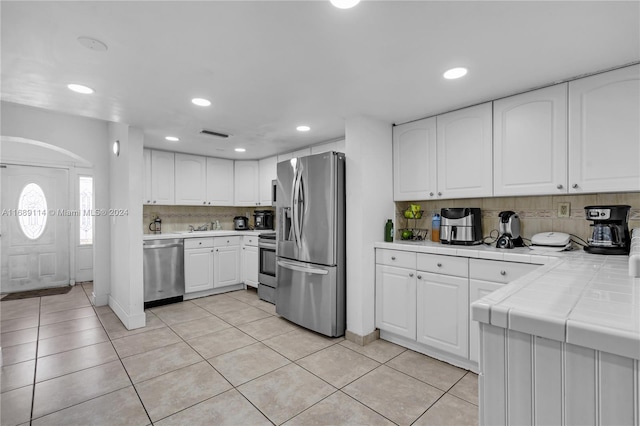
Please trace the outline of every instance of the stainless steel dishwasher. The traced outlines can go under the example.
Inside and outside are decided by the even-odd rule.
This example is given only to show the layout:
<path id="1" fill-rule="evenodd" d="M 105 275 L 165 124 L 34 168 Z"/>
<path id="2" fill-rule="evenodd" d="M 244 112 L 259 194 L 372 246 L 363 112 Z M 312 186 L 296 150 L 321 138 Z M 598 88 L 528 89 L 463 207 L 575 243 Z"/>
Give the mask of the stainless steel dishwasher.
<path id="1" fill-rule="evenodd" d="M 184 270 L 184 239 L 157 239 L 143 241 L 143 250 L 144 308 L 178 302 L 182 301 L 185 289 Z"/>

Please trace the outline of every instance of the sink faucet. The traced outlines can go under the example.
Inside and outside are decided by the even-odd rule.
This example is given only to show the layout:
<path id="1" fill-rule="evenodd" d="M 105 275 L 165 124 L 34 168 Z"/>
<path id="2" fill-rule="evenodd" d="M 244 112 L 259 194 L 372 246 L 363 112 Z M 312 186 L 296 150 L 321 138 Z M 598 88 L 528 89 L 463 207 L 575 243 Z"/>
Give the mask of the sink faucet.
<path id="1" fill-rule="evenodd" d="M 193 232 L 194 230 L 194 229 L 193 225 L 188 225 L 189 231 L 189 232 Z"/>
<path id="2" fill-rule="evenodd" d="M 200 226 L 196 228 L 195 227 L 195 231 L 206 231 L 208 230 L 208 226 L 209 225 L 205 224 Z"/>

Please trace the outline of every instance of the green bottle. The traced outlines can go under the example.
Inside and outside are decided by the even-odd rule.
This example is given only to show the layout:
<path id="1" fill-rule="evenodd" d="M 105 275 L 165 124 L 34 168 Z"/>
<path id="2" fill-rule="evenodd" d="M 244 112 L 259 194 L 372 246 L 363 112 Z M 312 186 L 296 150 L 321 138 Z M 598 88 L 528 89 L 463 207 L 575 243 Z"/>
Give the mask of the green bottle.
<path id="1" fill-rule="evenodd" d="M 387 242 L 393 242 L 393 223 L 391 219 L 388 219 L 385 225 L 385 232 L 384 241 Z"/>

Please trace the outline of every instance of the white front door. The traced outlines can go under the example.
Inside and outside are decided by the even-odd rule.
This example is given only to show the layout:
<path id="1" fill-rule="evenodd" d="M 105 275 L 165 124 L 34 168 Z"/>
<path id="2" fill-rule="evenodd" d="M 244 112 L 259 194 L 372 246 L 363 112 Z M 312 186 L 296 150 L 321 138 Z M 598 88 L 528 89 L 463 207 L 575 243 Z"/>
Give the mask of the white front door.
<path id="1" fill-rule="evenodd" d="M 1 238 L 0 252 L 1 264 L 0 288 L 3 293 L 31 290 L 68 285 L 70 281 L 70 215 L 75 211 L 69 209 L 69 194 L 68 171 L 63 169 L 16 165 L 5 165 L 1 170 L 0 222 Z"/>

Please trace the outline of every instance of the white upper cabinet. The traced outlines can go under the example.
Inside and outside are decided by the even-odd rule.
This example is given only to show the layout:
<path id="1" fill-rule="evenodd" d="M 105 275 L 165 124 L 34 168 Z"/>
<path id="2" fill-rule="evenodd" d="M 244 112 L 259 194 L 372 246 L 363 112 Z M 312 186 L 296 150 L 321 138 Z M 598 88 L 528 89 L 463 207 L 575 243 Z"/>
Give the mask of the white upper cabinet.
<path id="1" fill-rule="evenodd" d="M 226 206 L 230 206 L 234 205 L 234 161 L 225 159 L 213 158 L 208 157 L 206 160 L 206 177 L 207 181 L 206 188 L 206 197 L 207 205 Z"/>
<path id="2" fill-rule="evenodd" d="M 292 153 L 286 153 L 284 154 L 278 154 L 277 157 L 277 163 L 284 161 L 287 161 L 294 157 L 293 156 Z"/>
<path id="3" fill-rule="evenodd" d="M 175 187 L 174 172 L 174 153 L 170 152 L 159 151 L 151 150 L 151 204 L 168 205 L 175 205 L 175 196 L 174 191 Z"/>
<path id="4" fill-rule="evenodd" d="M 436 118 L 433 117 L 393 127 L 393 163 L 394 185 L 394 201 L 435 199 L 437 190 L 436 185 Z"/>
<path id="5" fill-rule="evenodd" d="M 576 80 L 569 83 L 569 193 L 612 191 L 640 191 L 640 65 L 636 65 Z"/>
<path id="6" fill-rule="evenodd" d="M 235 161 L 234 168 L 234 205 L 239 206 L 254 206 L 259 205 L 259 165 L 258 161 Z"/>
<path id="7" fill-rule="evenodd" d="M 274 156 L 259 160 L 259 202 L 261 206 L 272 206 L 272 181 L 277 178 L 277 156 Z"/>
<path id="8" fill-rule="evenodd" d="M 437 198 L 457 198 L 486 197 L 492 195 L 492 106 L 490 102 L 448 113 L 437 116 Z"/>
<path id="9" fill-rule="evenodd" d="M 565 83 L 494 101 L 494 196 L 522 195 L 558 194 L 567 192 L 567 84 Z"/>
<path id="10" fill-rule="evenodd" d="M 333 151 L 340 152 L 344 153 L 345 145 L 345 139 L 336 141 L 328 142 L 317 145 L 311 146 L 311 155 L 316 154 Z"/>
<path id="11" fill-rule="evenodd" d="M 178 205 L 202 205 L 207 204 L 206 197 L 207 190 L 206 163 L 206 157 L 175 153 L 175 203 Z"/>
<path id="12" fill-rule="evenodd" d="M 151 149 L 144 149 L 143 152 L 144 172 L 143 177 L 143 204 L 152 204 L 151 181 Z"/>
<path id="13" fill-rule="evenodd" d="M 292 158 L 303 157 L 311 155 L 311 148 L 309 147 L 307 147 L 300 150 L 295 151 L 291 153 Z"/>

